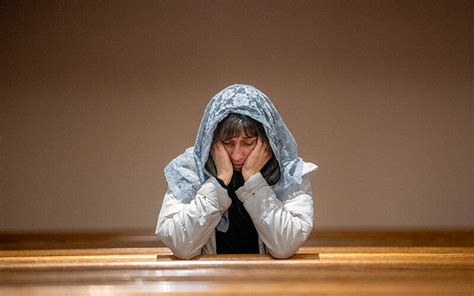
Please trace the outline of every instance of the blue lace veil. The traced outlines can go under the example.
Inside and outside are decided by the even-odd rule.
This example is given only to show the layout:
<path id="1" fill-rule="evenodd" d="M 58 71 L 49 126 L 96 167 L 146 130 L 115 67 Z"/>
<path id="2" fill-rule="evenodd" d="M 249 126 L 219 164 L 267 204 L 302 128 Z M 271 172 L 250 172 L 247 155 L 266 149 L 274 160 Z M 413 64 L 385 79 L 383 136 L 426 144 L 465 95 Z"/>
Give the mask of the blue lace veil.
<path id="1" fill-rule="evenodd" d="M 278 199 L 282 201 L 289 197 L 291 193 L 302 181 L 302 174 L 304 161 L 298 156 L 297 145 L 294 138 L 286 126 L 277 110 L 267 96 L 253 86 L 241 84 L 234 84 L 222 90 L 211 99 L 206 108 L 199 129 L 194 146 L 189 148 L 166 166 L 165 173 L 169 188 L 175 197 L 185 202 L 189 202 L 193 199 L 203 183 L 210 177 L 210 173 L 205 168 L 213 138 L 214 131 L 218 124 L 222 120 L 230 113 L 236 113 L 246 115 L 262 123 L 274 154 L 280 166 L 281 172 L 280 180 L 272 187 Z"/>

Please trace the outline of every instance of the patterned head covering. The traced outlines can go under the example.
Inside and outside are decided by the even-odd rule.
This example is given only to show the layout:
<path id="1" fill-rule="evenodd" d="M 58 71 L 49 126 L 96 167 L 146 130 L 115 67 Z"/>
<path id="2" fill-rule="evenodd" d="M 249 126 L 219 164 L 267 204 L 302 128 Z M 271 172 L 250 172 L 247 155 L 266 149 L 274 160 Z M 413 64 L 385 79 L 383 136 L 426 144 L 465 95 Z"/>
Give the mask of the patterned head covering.
<path id="1" fill-rule="evenodd" d="M 278 112 L 268 97 L 253 86 L 241 84 L 234 84 L 222 90 L 211 99 L 206 108 L 199 129 L 194 146 L 189 148 L 182 154 L 170 162 L 165 169 L 165 175 L 168 181 L 169 189 L 179 199 L 188 202 L 192 200 L 203 183 L 209 178 L 210 174 L 205 167 L 209 154 L 215 130 L 219 122 L 223 120 L 230 113 L 236 113 L 249 116 L 263 125 L 271 147 L 281 169 L 281 176 L 278 182 L 272 186 L 279 200 L 284 201 L 289 195 L 302 181 L 302 173 L 304 161 L 298 156 L 297 145 L 294 138 L 286 126 Z"/>

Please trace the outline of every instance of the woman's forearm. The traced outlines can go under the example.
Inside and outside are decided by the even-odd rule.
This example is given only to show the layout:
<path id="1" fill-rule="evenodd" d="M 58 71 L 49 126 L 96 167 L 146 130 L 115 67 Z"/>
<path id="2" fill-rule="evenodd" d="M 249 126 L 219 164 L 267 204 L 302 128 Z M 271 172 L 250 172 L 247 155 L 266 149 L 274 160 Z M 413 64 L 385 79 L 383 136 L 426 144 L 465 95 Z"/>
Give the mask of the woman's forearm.
<path id="1" fill-rule="evenodd" d="M 277 199 L 275 193 L 268 185 L 260 174 L 255 174 L 244 187 L 238 190 L 237 195 L 243 202 L 245 207 L 252 219 L 261 239 L 265 244 L 271 255 L 278 258 L 286 258 L 292 256 L 306 240 L 312 230 L 313 210 L 313 204 L 311 195 L 306 194 L 303 190 L 284 203 Z M 310 186 L 308 178 L 305 178 L 304 183 L 301 187 Z"/>
<path id="2" fill-rule="evenodd" d="M 188 259 L 201 254 L 201 250 L 203 246 L 209 239 L 215 229 L 221 218 L 223 213 L 227 210 L 231 203 L 231 199 L 228 197 L 227 192 L 214 178 L 211 178 L 204 183 L 194 199 L 188 205 L 178 200 L 169 191 L 165 196 L 158 221 L 156 232 L 164 244 L 171 249 L 174 255 L 182 259 Z"/>

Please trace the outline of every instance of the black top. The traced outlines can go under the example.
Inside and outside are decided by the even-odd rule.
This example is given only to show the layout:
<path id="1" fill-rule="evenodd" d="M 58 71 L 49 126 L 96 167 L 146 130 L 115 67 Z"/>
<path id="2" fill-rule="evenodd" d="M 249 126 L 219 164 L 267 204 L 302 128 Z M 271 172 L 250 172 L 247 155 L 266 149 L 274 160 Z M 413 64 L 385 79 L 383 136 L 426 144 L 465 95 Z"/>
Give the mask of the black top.
<path id="1" fill-rule="evenodd" d="M 229 226 L 227 232 L 216 231 L 216 236 L 217 254 L 237 254 L 242 253 L 259 254 L 258 235 L 252 220 L 241 202 L 234 192 L 244 184 L 244 180 L 240 172 L 234 172 L 232 179 L 227 187 L 222 180 L 217 179 L 222 186 L 227 189 L 228 195 L 232 199 L 232 203 L 228 210 Z"/>

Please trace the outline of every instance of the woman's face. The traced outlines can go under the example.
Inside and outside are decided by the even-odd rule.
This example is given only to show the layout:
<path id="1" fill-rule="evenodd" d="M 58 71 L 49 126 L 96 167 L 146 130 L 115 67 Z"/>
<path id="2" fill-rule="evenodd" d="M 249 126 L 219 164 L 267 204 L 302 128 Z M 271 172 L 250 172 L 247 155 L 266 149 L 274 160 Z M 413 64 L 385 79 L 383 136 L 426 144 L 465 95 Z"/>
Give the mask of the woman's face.
<path id="1" fill-rule="evenodd" d="M 239 136 L 222 141 L 223 145 L 229 156 L 233 166 L 234 171 L 241 171 L 242 168 L 249 155 L 255 147 L 257 143 L 257 137 L 248 137 L 241 129 Z"/>

